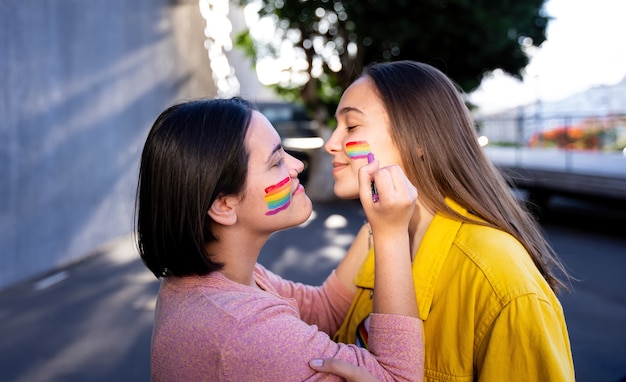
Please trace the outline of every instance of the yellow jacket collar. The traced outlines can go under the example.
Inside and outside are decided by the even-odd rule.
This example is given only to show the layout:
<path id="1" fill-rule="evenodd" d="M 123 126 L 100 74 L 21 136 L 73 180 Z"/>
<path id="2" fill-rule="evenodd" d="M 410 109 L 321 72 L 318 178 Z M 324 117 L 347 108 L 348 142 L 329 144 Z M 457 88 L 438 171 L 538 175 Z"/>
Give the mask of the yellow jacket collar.
<path id="1" fill-rule="evenodd" d="M 431 307 L 435 287 L 443 265 L 455 238 L 462 224 L 460 220 L 455 220 L 437 212 L 426 231 L 413 262 L 413 274 L 418 305 L 421 319 L 426 320 Z M 355 279 L 355 283 L 359 288 L 374 289 L 374 250 L 372 246 L 367 258 L 362 265 Z M 458 213 L 464 216 L 468 215 L 466 209 L 447 197 L 445 202 Z"/>

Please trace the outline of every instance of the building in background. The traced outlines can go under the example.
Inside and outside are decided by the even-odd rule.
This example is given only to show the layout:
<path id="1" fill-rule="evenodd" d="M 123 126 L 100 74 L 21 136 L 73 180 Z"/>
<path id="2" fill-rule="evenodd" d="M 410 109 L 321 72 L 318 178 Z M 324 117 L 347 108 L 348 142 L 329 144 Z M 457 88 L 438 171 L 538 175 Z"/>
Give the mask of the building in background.
<path id="1" fill-rule="evenodd" d="M 569 148 L 614 151 L 624 150 L 626 143 L 626 76 L 622 81 L 614 85 L 597 86 L 561 100 L 548 102 L 537 102 L 496 113 L 482 114 L 478 111 L 475 115 L 480 135 L 487 137 L 490 145 L 501 146 L 535 146 L 543 141 L 549 148 L 551 144 L 550 137 L 561 137 L 561 147 L 555 142 L 554 147 L 564 148 L 563 144 L 571 144 Z"/>

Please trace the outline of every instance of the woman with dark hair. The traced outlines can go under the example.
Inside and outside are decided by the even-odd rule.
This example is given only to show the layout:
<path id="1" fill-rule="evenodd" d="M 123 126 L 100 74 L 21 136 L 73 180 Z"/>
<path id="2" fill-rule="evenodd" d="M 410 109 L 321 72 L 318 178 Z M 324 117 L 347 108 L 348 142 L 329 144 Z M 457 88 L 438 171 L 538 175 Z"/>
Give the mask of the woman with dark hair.
<path id="1" fill-rule="evenodd" d="M 364 256 L 363 251 L 350 251 L 321 287 L 308 286 L 282 279 L 257 263 L 260 251 L 272 233 L 304 223 L 312 212 L 311 202 L 297 178 L 304 164 L 285 152 L 278 134 L 269 121 L 244 99 L 193 100 L 170 107 L 157 118 L 147 138 L 142 154 L 137 194 L 137 229 L 139 252 L 146 266 L 162 281 L 156 307 L 151 349 L 151 374 L 154 381 L 290 381 L 338 379 L 335 375 L 315 372 L 316 363 L 309 364 L 310 359 L 335 358 L 358 366 L 380 380 L 421 380 L 423 352 L 422 323 L 419 319 L 410 266 L 408 224 L 417 194 L 397 165 L 379 168 L 377 160 L 365 165 L 359 171 L 364 208 L 374 231 L 377 253 L 377 287 L 370 326 L 371 353 L 355 346 L 336 343 L 328 336 L 338 330 L 357 289 L 352 282 Z M 384 180 L 384 185 L 379 188 L 379 202 L 373 203 L 371 196 L 371 182 Z"/>
<path id="2" fill-rule="evenodd" d="M 337 127 L 324 147 L 333 157 L 334 192 L 341 198 L 356 198 L 359 194 L 358 170 L 365 161 L 352 155 L 355 146 L 363 147 L 375 154 L 381 165 L 398 164 L 419 193 L 407 231 L 410 238 L 410 253 L 420 316 L 424 320 L 425 348 L 425 381 L 562 381 L 574 379 L 574 370 L 565 319 L 555 292 L 568 284 L 559 278 L 559 272 L 567 281 L 568 273 L 544 237 L 532 216 L 514 196 L 507 183 L 487 157 L 478 143 L 474 124 L 458 88 L 442 72 L 426 64 L 408 61 L 372 64 L 343 94 L 336 112 Z M 359 290 L 346 319 L 334 338 L 339 341 L 368 347 L 367 326 L 372 308 L 371 291 L 379 288 L 378 279 L 374 282 L 376 241 L 355 280 Z M 364 226 L 355 241 L 355 247 L 367 248 L 369 228 Z"/>

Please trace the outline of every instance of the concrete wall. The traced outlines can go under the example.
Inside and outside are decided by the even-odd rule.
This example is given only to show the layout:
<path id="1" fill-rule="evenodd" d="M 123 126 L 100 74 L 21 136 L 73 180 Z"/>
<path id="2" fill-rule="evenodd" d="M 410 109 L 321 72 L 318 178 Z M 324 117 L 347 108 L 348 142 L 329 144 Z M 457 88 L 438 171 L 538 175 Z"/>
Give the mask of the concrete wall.
<path id="1" fill-rule="evenodd" d="M 148 130 L 155 118 L 166 106 L 183 99 L 215 95 L 204 42 L 204 21 L 198 11 L 198 1 L 178 0 L 1 0 L 0 5 L 0 290 L 19 281 L 35 277 L 88 255 L 111 239 L 131 233 L 134 197 L 140 152 Z"/>

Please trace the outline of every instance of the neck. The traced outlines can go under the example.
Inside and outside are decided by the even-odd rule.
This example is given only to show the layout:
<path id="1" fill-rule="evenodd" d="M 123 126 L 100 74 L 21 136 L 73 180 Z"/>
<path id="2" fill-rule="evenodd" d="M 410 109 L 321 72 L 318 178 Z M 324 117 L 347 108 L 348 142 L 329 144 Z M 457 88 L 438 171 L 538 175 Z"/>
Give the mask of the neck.
<path id="1" fill-rule="evenodd" d="M 207 252 L 213 255 L 216 261 L 221 262 L 224 266 L 220 273 L 232 281 L 245 285 L 256 287 L 256 283 L 254 277 L 254 269 L 261 251 L 270 235 L 265 235 L 253 236 L 230 231 L 218 233 L 219 240 L 207 246 Z"/>
<path id="2" fill-rule="evenodd" d="M 418 198 L 414 212 L 408 226 L 410 243 L 411 257 L 414 259 L 423 237 L 434 216 L 434 212 L 430 211 Z"/>

